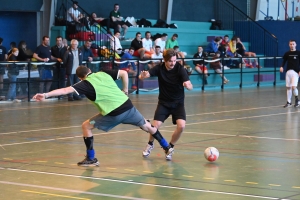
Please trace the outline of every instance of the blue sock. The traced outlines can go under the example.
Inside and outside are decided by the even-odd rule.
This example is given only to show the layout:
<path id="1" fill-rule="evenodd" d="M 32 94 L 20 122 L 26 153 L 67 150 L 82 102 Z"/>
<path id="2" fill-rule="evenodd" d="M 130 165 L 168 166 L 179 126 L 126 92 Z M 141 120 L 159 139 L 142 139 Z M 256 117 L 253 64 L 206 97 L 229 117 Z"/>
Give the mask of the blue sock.
<path id="1" fill-rule="evenodd" d="M 169 144 L 164 138 L 158 142 L 160 143 L 160 144 L 164 149 L 168 147 L 169 145 Z"/>
<path id="2" fill-rule="evenodd" d="M 90 159 L 94 159 L 95 157 L 95 153 L 94 149 L 90 150 L 87 150 L 87 157 Z"/>

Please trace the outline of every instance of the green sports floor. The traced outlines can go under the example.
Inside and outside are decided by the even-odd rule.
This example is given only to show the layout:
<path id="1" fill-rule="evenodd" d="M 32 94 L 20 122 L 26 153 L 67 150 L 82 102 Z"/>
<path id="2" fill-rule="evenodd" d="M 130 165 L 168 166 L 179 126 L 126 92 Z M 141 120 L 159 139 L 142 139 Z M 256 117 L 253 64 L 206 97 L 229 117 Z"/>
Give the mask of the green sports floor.
<path id="1" fill-rule="evenodd" d="M 177 200 L 202 199 L 206 200 L 265 199 L 282 199 L 300 200 L 300 147 L 299 120 L 300 108 L 282 108 L 286 101 L 285 86 L 255 88 L 230 89 L 202 92 L 198 90 L 186 92 L 186 100 L 187 122 L 185 131 L 176 146 L 172 161 L 166 161 L 162 150 L 157 143 L 149 158 L 142 158 L 142 151 L 148 142 L 148 135 L 137 127 L 126 125 L 120 125 L 107 133 L 98 130 L 94 130 L 96 156 L 100 162 L 100 167 L 79 167 L 75 164 L 84 158 L 85 147 L 81 134 L 81 122 L 98 113 L 86 99 L 81 101 L 69 102 L 65 99 L 57 101 L 22 103 L 0 104 L 0 200 L 54 200 L 143 199 L 170 199 Z M 157 101 L 157 94 L 129 95 L 134 104 L 146 118 L 152 119 Z M 220 151 L 220 158 L 214 164 L 206 161 L 202 152 L 211 145 Z M 169 118 L 160 129 L 165 138 L 169 140 L 175 127 Z"/>

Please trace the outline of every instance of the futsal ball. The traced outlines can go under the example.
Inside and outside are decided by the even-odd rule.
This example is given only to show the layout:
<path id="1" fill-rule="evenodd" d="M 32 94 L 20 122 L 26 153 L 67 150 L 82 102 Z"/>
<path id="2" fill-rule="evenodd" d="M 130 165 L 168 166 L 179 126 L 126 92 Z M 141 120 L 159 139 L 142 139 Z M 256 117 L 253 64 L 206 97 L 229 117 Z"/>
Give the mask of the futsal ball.
<path id="1" fill-rule="evenodd" d="M 217 160 L 219 156 L 219 151 L 214 147 L 210 147 L 206 148 L 204 152 L 204 156 L 208 161 L 213 162 Z"/>

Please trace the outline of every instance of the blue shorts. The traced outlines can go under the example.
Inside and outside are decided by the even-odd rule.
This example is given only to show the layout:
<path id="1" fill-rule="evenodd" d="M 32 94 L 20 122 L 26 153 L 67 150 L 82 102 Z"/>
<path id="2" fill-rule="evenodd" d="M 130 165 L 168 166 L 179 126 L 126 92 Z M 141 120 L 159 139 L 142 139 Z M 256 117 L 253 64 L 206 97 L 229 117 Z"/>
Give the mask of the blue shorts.
<path id="1" fill-rule="evenodd" d="M 134 107 L 130 109 L 119 115 L 115 116 L 110 116 L 108 115 L 104 116 L 100 114 L 97 115 L 89 119 L 90 124 L 93 124 L 95 128 L 102 130 L 107 132 L 116 126 L 120 124 L 129 124 L 140 127 L 144 125 L 146 123 L 144 118 L 138 110 Z"/>
<path id="2" fill-rule="evenodd" d="M 40 75 L 41 79 L 42 80 L 51 80 L 52 78 L 52 71 L 48 69 L 42 69 L 40 70 L 41 76 Z"/>

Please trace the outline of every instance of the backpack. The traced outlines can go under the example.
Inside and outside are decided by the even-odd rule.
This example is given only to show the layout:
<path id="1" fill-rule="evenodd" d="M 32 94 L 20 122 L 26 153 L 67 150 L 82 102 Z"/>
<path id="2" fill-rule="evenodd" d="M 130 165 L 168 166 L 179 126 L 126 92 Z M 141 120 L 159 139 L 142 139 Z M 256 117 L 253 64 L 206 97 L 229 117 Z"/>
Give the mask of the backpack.
<path id="1" fill-rule="evenodd" d="M 141 19 L 137 21 L 137 24 L 140 26 L 144 25 L 142 26 L 146 27 L 152 27 L 152 23 L 148 20 L 144 19 L 146 18 L 141 18 Z"/>
<path id="2" fill-rule="evenodd" d="M 162 19 L 158 19 L 156 23 L 153 27 L 164 28 L 168 28 L 169 27 L 167 23 L 163 20 Z"/>

